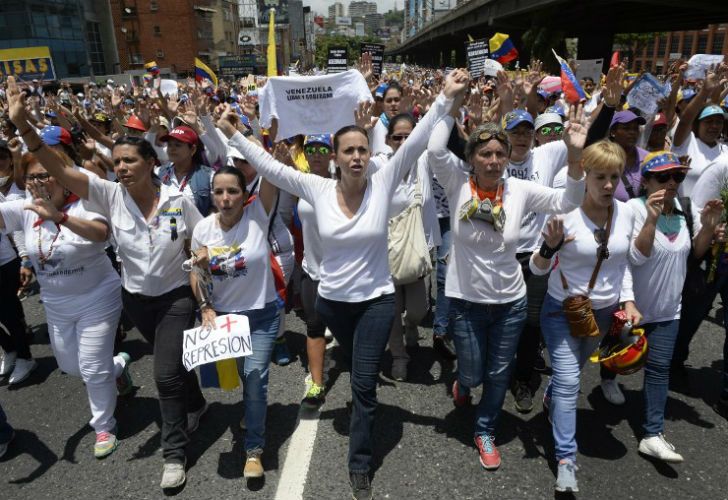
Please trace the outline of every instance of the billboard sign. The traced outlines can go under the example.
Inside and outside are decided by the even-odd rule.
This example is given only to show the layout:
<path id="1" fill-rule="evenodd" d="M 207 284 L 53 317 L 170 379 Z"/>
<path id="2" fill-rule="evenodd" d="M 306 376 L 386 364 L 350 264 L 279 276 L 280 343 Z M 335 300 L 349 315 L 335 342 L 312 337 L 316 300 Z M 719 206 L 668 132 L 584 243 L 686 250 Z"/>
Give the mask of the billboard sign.
<path id="1" fill-rule="evenodd" d="M 3 77 L 14 76 L 20 80 L 27 81 L 34 79 L 44 80 L 48 81 L 56 79 L 56 76 L 49 48 L 41 46 L 42 47 L 31 47 L 0 50 L 0 73 Z"/>

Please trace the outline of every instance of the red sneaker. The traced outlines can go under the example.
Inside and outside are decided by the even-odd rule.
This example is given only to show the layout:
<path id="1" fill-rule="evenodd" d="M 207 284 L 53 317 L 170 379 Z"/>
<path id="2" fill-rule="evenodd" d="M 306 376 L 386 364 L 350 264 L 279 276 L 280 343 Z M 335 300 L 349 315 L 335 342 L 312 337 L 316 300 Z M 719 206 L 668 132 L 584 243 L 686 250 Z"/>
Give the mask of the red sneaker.
<path id="1" fill-rule="evenodd" d="M 493 437 L 488 435 L 480 435 L 475 437 L 475 443 L 480 455 L 480 462 L 483 468 L 487 470 L 494 470 L 498 469 L 501 463 L 501 459 L 500 454 L 496 446 L 495 446 Z"/>
<path id="2" fill-rule="evenodd" d="M 472 396 L 469 394 L 463 394 L 460 389 L 457 379 L 453 383 L 452 390 L 453 402 L 456 407 L 461 407 L 470 406 L 472 403 Z"/>

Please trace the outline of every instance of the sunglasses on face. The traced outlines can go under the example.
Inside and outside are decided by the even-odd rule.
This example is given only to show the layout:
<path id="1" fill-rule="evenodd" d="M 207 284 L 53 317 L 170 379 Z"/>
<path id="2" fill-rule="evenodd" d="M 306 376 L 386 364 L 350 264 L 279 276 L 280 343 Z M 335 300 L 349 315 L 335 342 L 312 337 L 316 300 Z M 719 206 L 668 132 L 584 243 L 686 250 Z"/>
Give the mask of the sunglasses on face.
<path id="1" fill-rule="evenodd" d="M 604 260 L 608 259 L 610 254 L 607 245 L 607 230 L 603 228 L 599 228 L 594 231 L 594 238 L 598 245 L 596 254 L 598 259 L 600 258 Z"/>
<path id="2" fill-rule="evenodd" d="M 400 135 L 391 135 L 390 138 L 393 141 L 397 142 L 401 142 L 405 140 L 409 137 L 409 134 L 402 134 Z"/>
<path id="3" fill-rule="evenodd" d="M 687 175 L 687 173 L 683 171 L 668 171 L 664 172 L 661 172 L 650 174 L 650 178 L 654 178 L 658 183 L 662 184 L 666 183 L 671 179 L 678 184 L 684 181 Z"/>
<path id="4" fill-rule="evenodd" d="M 45 182 L 49 180 L 50 176 L 50 174 L 46 173 L 39 173 L 41 174 L 29 175 L 25 175 L 23 179 L 27 182 L 32 182 L 36 181 L 41 182 Z"/>
<path id="5" fill-rule="evenodd" d="M 304 150 L 306 154 L 313 155 L 317 154 L 322 155 L 328 155 L 331 153 L 331 149 L 327 146 L 305 146 Z"/>
<path id="6" fill-rule="evenodd" d="M 539 133 L 544 136 L 547 136 L 553 134 L 557 135 L 561 135 L 564 131 L 564 127 L 561 125 L 557 125 L 553 126 L 544 126 L 539 129 Z"/>

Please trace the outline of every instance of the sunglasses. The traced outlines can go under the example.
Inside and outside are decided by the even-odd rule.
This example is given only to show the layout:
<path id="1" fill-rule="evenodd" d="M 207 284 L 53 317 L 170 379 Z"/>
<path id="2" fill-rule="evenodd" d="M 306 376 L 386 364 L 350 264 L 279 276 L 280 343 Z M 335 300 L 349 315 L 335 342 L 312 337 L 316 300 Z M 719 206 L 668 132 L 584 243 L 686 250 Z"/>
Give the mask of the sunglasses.
<path id="1" fill-rule="evenodd" d="M 23 179 L 27 182 L 31 182 L 35 181 L 44 182 L 48 181 L 50 177 L 51 177 L 49 173 L 39 173 L 41 174 L 29 175 L 25 175 Z"/>
<path id="2" fill-rule="evenodd" d="M 390 138 L 393 141 L 398 142 L 402 142 L 406 140 L 409 136 L 409 134 L 403 134 L 401 135 L 391 135 Z"/>
<path id="3" fill-rule="evenodd" d="M 604 260 L 608 259 L 610 255 L 609 250 L 607 246 L 607 232 L 605 228 L 599 228 L 594 231 L 594 238 L 598 245 L 596 254 L 597 258 Z"/>
<path id="4" fill-rule="evenodd" d="M 319 154 L 320 155 L 328 155 L 331 153 L 331 149 L 327 146 L 305 146 L 304 149 L 305 153 L 311 155 Z"/>
<path id="5" fill-rule="evenodd" d="M 649 174 L 649 178 L 654 178 L 658 183 L 662 184 L 666 183 L 671 179 L 678 184 L 684 181 L 687 175 L 687 172 L 681 171 L 668 171 L 664 172 L 653 173 Z"/>
<path id="6" fill-rule="evenodd" d="M 487 142 L 493 139 L 497 140 L 501 142 L 509 142 L 508 138 L 505 133 L 499 131 L 495 133 L 485 131 L 478 134 L 478 140 L 482 142 Z"/>
<path id="7" fill-rule="evenodd" d="M 539 133 L 544 136 L 547 136 L 553 134 L 559 135 L 563 133 L 564 129 L 565 128 L 561 125 L 557 125 L 552 127 L 548 126 L 544 126 L 539 129 Z"/>

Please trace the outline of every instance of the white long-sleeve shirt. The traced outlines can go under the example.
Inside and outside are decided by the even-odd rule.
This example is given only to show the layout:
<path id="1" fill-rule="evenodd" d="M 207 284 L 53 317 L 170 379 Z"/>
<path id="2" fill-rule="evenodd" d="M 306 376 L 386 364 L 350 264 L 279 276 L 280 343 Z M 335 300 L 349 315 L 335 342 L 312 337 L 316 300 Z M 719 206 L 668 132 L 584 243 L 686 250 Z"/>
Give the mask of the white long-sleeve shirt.
<path id="1" fill-rule="evenodd" d="M 459 209 L 465 202 L 472 199 L 468 170 L 462 161 L 447 149 L 447 143 L 453 123 L 452 117 L 446 117 L 436 125 L 428 145 L 429 163 L 446 192 L 450 205 L 452 244 L 447 272 L 445 292 L 446 296 L 487 304 L 502 304 L 517 300 L 525 296 L 526 288 L 520 265 L 516 259 L 522 219 L 527 212 L 562 213 L 572 210 L 581 204 L 585 190 L 584 179 L 578 180 L 568 178 L 566 190 L 557 190 L 528 181 L 510 177 L 505 180 L 502 197 L 506 220 L 503 232 L 497 232 L 490 223 L 479 220 L 459 220 Z"/>
<path id="2" fill-rule="evenodd" d="M 343 212 L 337 200 L 337 181 L 313 175 L 304 174 L 277 161 L 261 148 L 237 133 L 229 141 L 230 146 L 238 148 L 261 175 L 280 188 L 302 198 L 313 206 L 323 249 L 320 265 L 320 277 L 319 294 L 326 299 L 347 302 L 360 302 L 395 292 L 389 269 L 387 245 L 388 227 L 388 207 L 396 186 L 424 151 L 433 126 L 452 107 L 452 100 L 440 95 L 405 143 L 385 166 L 369 177 L 362 202 L 353 217 L 349 218 Z"/>

